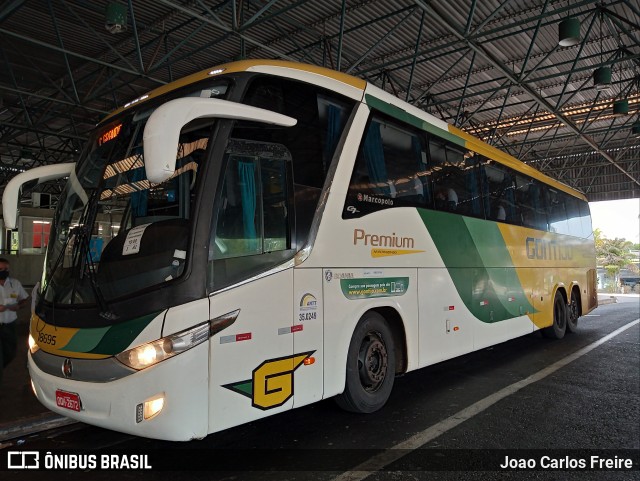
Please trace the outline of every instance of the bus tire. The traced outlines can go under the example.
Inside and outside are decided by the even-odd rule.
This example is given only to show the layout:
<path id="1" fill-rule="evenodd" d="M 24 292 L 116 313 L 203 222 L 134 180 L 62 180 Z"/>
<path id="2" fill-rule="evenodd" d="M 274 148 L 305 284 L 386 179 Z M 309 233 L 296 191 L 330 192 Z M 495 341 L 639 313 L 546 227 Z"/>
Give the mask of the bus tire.
<path id="1" fill-rule="evenodd" d="M 567 327 L 568 311 L 565 300 L 560 291 L 556 291 L 553 304 L 553 323 L 551 326 L 542 329 L 543 336 L 552 339 L 562 339 L 566 332 Z"/>
<path id="2" fill-rule="evenodd" d="M 571 300 L 568 308 L 567 321 L 567 332 L 572 333 L 577 332 L 578 328 L 578 321 L 580 314 L 580 308 L 578 304 L 578 299 L 576 295 L 572 292 L 571 296 Z"/>
<path id="3" fill-rule="evenodd" d="M 361 413 L 372 413 L 382 408 L 389 398 L 393 386 L 395 373 L 395 350 L 392 333 L 383 316 L 376 312 L 370 311 L 363 316 L 358 323 L 352 337 L 347 355 L 346 372 L 346 383 L 344 392 L 336 397 L 336 401 L 339 406 L 347 411 Z"/>

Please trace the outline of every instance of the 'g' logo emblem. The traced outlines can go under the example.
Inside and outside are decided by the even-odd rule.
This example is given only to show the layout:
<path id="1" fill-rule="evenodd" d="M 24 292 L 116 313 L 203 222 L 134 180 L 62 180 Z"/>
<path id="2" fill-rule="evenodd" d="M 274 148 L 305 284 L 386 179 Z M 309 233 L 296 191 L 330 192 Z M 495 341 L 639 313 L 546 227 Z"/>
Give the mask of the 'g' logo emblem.
<path id="1" fill-rule="evenodd" d="M 294 395 L 294 371 L 308 358 L 316 351 L 312 351 L 291 356 L 265 361 L 252 371 L 252 379 L 222 386 L 252 399 L 252 406 L 264 410 L 270 409 L 283 405 Z"/>

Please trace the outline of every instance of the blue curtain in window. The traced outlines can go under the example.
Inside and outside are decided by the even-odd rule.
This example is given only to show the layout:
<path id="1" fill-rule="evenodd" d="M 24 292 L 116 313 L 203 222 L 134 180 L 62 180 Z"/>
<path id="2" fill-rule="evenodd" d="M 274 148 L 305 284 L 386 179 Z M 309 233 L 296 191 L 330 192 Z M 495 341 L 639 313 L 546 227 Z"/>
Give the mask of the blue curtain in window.
<path id="1" fill-rule="evenodd" d="M 147 216 L 148 206 L 148 190 L 143 190 L 134 192 L 131 195 L 131 207 L 133 218 L 143 217 Z M 144 168 L 137 168 L 131 172 L 131 184 L 145 179 L 145 175 Z"/>
<path id="2" fill-rule="evenodd" d="M 387 175 L 383 148 L 383 144 L 380 131 L 380 124 L 376 122 L 371 122 L 367 132 L 363 146 L 363 152 L 367 166 L 371 184 L 377 184 L 373 191 L 386 195 L 389 195 L 390 190 L 387 184 L 388 179 Z"/>
<path id="3" fill-rule="evenodd" d="M 426 169 L 426 165 L 422 161 L 422 151 L 423 153 L 422 145 L 419 138 L 413 135 L 411 140 L 412 146 L 412 152 L 414 156 L 417 167 L 417 172 L 420 173 Z M 425 199 L 431 199 L 427 177 L 428 176 L 418 176 L 417 182 L 420 182 L 422 185 L 423 192 L 422 196 L 420 200 L 424 203 Z"/>
<path id="4" fill-rule="evenodd" d="M 242 209 L 244 236 L 248 243 L 247 247 L 251 250 L 255 250 L 257 237 L 255 224 L 256 206 L 255 164 L 252 162 L 238 162 L 238 172 L 240 183 L 240 190 L 242 201 Z"/>
<path id="5" fill-rule="evenodd" d="M 326 171 L 331 160 L 341 134 L 343 127 L 342 117 L 343 113 L 341 108 L 337 106 L 329 104 L 327 108 L 327 123 L 326 142 L 324 148 L 323 158 L 324 162 L 324 170 Z"/>

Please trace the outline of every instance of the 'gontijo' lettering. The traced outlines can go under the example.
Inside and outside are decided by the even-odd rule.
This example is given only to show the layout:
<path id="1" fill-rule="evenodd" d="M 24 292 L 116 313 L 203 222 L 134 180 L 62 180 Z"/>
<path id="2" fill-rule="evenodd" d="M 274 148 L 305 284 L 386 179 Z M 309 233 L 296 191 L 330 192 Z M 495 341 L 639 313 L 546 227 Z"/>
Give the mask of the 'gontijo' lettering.
<path id="1" fill-rule="evenodd" d="M 558 243 L 554 240 L 548 240 L 541 238 L 526 237 L 526 250 L 528 259 L 547 260 L 572 260 L 572 250 L 570 246 L 563 245 Z"/>

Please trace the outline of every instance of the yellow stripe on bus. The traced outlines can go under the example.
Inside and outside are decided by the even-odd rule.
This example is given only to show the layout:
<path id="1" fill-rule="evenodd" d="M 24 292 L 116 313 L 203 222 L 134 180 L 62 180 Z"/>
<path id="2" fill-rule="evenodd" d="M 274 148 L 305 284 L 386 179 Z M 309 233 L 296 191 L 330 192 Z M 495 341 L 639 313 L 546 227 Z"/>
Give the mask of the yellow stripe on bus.
<path id="1" fill-rule="evenodd" d="M 79 328 L 60 327 L 45 323 L 44 321 L 34 314 L 30 326 L 30 333 L 40 349 L 45 352 L 59 356 L 86 359 L 103 359 L 111 356 L 108 355 L 80 352 L 65 351 L 61 349 L 69 343 L 70 341 L 80 330 Z"/>

